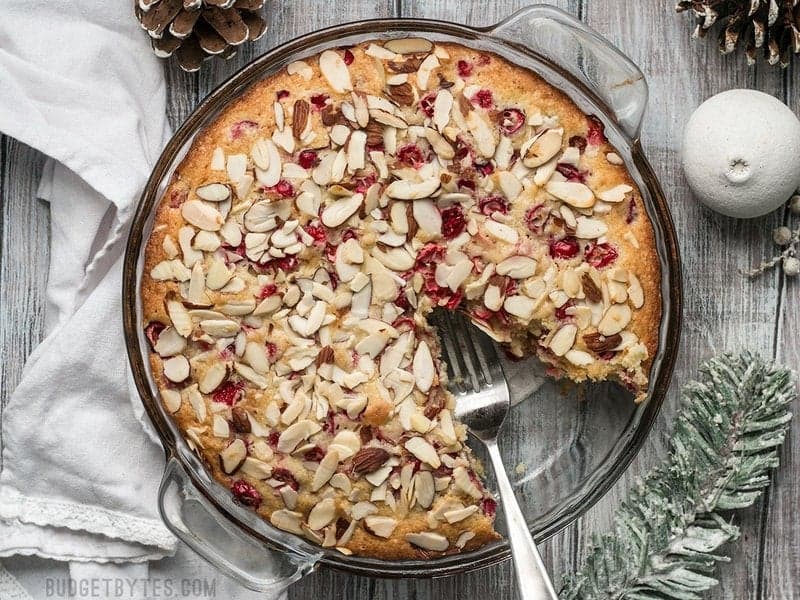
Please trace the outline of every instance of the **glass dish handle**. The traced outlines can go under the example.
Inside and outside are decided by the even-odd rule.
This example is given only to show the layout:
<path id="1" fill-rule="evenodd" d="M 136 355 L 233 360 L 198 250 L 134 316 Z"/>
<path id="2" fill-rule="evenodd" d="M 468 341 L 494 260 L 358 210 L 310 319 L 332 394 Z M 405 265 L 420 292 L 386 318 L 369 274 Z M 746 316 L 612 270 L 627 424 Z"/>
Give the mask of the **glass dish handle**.
<path id="1" fill-rule="evenodd" d="M 248 589 L 277 595 L 290 585 L 315 568 L 319 555 L 277 551 L 238 530 L 197 491 L 178 461 L 173 457 L 168 461 L 159 491 L 159 510 L 166 525 L 178 538 L 222 572 Z"/>
<path id="2" fill-rule="evenodd" d="M 638 139 L 643 116 L 648 98 L 647 82 L 639 68 L 618 49 L 596 32 L 571 15 L 555 7 L 544 5 L 534 5 L 522 9 L 500 22 L 482 30 L 513 44 L 521 44 L 550 60 L 583 82 L 603 100 L 613 112 L 620 127 L 634 140 Z"/>

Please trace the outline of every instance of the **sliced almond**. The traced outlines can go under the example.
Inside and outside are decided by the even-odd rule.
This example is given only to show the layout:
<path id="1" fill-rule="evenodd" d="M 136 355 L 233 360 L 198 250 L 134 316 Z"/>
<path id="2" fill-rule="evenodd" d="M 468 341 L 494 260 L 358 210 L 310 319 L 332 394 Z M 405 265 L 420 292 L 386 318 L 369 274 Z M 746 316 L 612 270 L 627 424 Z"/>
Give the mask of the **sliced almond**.
<path id="1" fill-rule="evenodd" d="M 363 524 L 365 529 L 370 533 L 376 536 L 389 539 L 396 528 L 398 523 L 395 519 L 386 516 L 370 515 L 365 518 Z"/>
<path id="2" fill-rule="evenodd" d="M 577 218 L 577 223 L 575 232 L 575 236 L 582 239 L 596 239 L 604 235 L 608 232 L 608 227 L 605 222 L 599 219 L 595 219 L 581 216 Z"/>
<path id="3" fill-rule="evenodd" d="M 352 85 L 349 71 L 342 57 L 338 52 L 331 50 L 326 50 L 319 56 L 319 66 L 322 74 L 328 82 L 331 87 L 338 93 L 342 93 L 352 90 Z"/>
<path id="4" fill-rule="evenodd" d="M 193 323 L 188 311 L 182 303 L 174 300 L 167 301 L 167 310 L 171 321 L 177 332 L 184 337 L 187 337 L 193 331 Z"/>
<path id="5" fill-rule="evenodd" d="M 434 104 L 433 116 L 432 120 L 434 125 L 438 131 L 443 132 L 449 121 L 454 101 L 452 95 L 448 89 L 442 89 L 437 94 Z"/>
<path id="6" fill-rule="evenodd" d="M 577 208 L 589 208 L 594 205 L 595 201 L 594 193 L 585 185 L 579 182 L 558 181 L 549 181 L 545 187 L 546 191 L 558 199 L 568 204 Z"/>
<path id="7" fill-rule="evenodd" d="M 198 187 L 196 191 L 197 196 L 203 200 L 214 202 L 222 202 L 231 198 L 231 191 L 228 186 L 221 183 L 211 183 Z"/>
<path id="8" fill-rule="evenodd" d="M 442 228 L 442 220 L 440 212 L 433 202 L 425 199 L 421 199 L 412 203 L 412 213 L 415 220 L 418 225 L 422 230 L 430 235 L 440 235 Z"/>
<path id="9" fill-rule="evenodd" d="M 181 213 L 184 219 L 189 223 L 201 229 L 208 231 L 218 231 L 224 222 L 222 215 L 218 210 L 199 200 L 190 200 L 183 203 L 181 207 Z"/>
<path id="10" fill-rule="evenodd" d="M 584 351 L 576 349 L 572 349 L 565 353 L 564 357 L 572 364 L 576 366 L 583 367 L 590 365 L 595 361 L 592 355 Z"/>
<path id="11" fill-rule="evenodd" d="M 428 54 L 419 66 L 417 73 L 417 80 L 416 78 L 417 87 L 421 90 L 427 90 L 429 86 L 429 82 L 432 70 L 440 66 L 438 58 L 435 54 Z"/>
<path id="12" fill-rule="evenodd" d="M 633 273 L 629 273 L 629 284 L 627 290 L 627 294 L 630 301 L 633 306 L 638 309 L 642 307 L 644 303 L 644 295 L 642 286 L 637 276 Z"/>
<path id="13" fill-rule="evenodd" d="M 199 381 L 199 391 L 205 394 L 208 394 L 214 391 L 224 380 L 227 375 L 228 370 L 226 364 L 221 362 L 214 362 L 209 367 Z"/>
<path id="14" fill-rule="evenodd" d="M 523 186 L 519 179 L 512 173 L 508 171 L 500 171 L 497 175 L 500 188 L 506 198 L 513 203 L 523 191 Z"/>
<path id="15" fill-rule="evenodd" d="M 443 515 L 446 521 L 451 524 L 462 521 L 476 513 L 479 509 L 477 505 L 473 505 L 462 508 L 451 510 L 444 512 Z"/>
<path id="16" fill-rule="evenodd" d="M 267 163 L 267 168 L 262 168 L 257 165 L 255 170 L 257 180 L 263 185 L 267 187 L 275 186 L 279 181 L 281 176 L 282 166 L 281 158 L 276 145 L 272 140 L 260 140 L 261 147 L 260 150 L 263 155 L 262 164 Z"/>
<path id="17" fill-rule="evenodd" d="M 529 168 L 534 168 L 544 164 L 551 159 L 561 150 L 564 130 L 561 128 L 552 128 L 544 131 L 524 144 L 521 150 L 524 165 Z"/>
<path id="18" fill-rule="evenodd" d="M 597 196 L 601 201 L 612 203 L 618 203 L 624 201 L 627 194 L 634 190 L 631 186 L 624 184 L 620 184 L 616 186 L 598 193 Z"/>
<path id="19" fill-rule="evenodd" d="M 532 317 L 537 307 L 538 303 L 532 299 L 522 295 L 514 295 L 506 298 L 503 303 L 503 307 L 508 313 L 525 321 L 529 321 Z"/>
<path id="20" fill-rule="evenodd" d="M 631 309 L 625 304 L 613 304 L 607 310 L 597 326 L 599 332 L 605 336 L 610 336 L 621 332 L 630 322 L 632 315 Z"/>
<path id="21" fill-rule="evenodd" d="M 398 180 L 393 182 L 386 188 L 385 193 L 392 198 L 408 200 L 415 200 L 429 197 L 439 189 L 441 183 L 439 177 L 431 177 L 431 178 L 416 182 L 409 180 Z"/>
<path id="22" fill-rule="evenodd" d="M 290 63 L 287 66 L 287 73 L 290 75 L 298 75 L 305 81 L 310 81 L 313 75 L 313 70 L 306 62 L 298 60 Z"/>
<path id="23" fill-rule="evenodd" d="M 412 369 L 417 387 L 424 393 L 428 392 L 432 386 L 436 372 L 435 367 L 430 349 L 427 343 L 423 340 L 419 344 L 415 353 L 412 365 Z"/>
<path id="24" fill-rule="evenodd" d="M 434 151 L 440 159 L 447 160 L 454 159 L 455 153 L 453 148 L 443 135 L 434 129 L 427 127 L 425 130 L 425 137 L 430 143 Z"/>
<path id="25" fill-rule="evenodd" d="M 291 453 L 296 447 L 302 441 L 321 430 L 321 426 L 317 423 L 307 419 L 303 419 L 291 425 L 280 434 L 277 446 L 278 451 L 286 453 Z"/>
<path id="26" fill-rule="evenodd" d="M 160 394 L 165 407 L 171 413 L 176 413 L 180 408 L 182 399 L 181 395 L 177 390 L 169 389 L 162 389 Z"/>
<path id="27" fill-rule="evenodd" d="M 359 193 L 344 199 L 336 200 L 322 210 L 321 222 L 328 227 L 333 228 L 343 224 L 352 216 L 356 213 L 363 201 L 363 194 Z"/>
<path id="28" fill-rule="evenodd" d="M 273 469 L 268 463 L 253 457 L 246 457 L 239 470 L 244 474 L 259 480 L 264 480 L 268 478 L 272 475 Z"/>
<path id="29" fill-rule="evenodd" d="M 550 341 L 549 347 L 556 356 L 564 356 L 572 347 L 575 341 L 577 330 L 577 325 L 570 323 L 561 327 L 555 334 Z"/>
<path id="30" fill-rule="evenodd" d="M 418 471 L 414 478 L 414 494 L 417 502 L 422 508 L 427 509 L 432 506 L 435 496 L 435 483 L 433 475 L 430 471 Z"/>
<path id="31" fill-rule="evenodd" d="M 333 498 L 325 498 L 315 504 L 309 513 L 308 518 L 308 525 L 313 530 L 321 530 L 331 522 L 336 515 L 336 504 Z"/>
<path id="32" fill-rule="evenodd" d="M 511 277 L 515 279 L 524 279 L 534 275 L 538 264 L 535 259 L 525 256 L 518 255 L 507 258 L 496 265 L 496 270 L 497 274 Z"/>
<path id="33" fill-rule="evenodd" d="M 272 512 L 270 516 L 270 521 L 272 525 L 282 530 L 299 535 L 303 535 L 302 520 L 302 514 L 286 509 L 280 509 Z"/>
<path id="34" fill-rule="evenodd" d="M 166 358 L 180 354 L 187 347 L 186 339 L 179 334 L 174 327 L 166 327 L 159 335 L 156 343 L 154 349 L 161 357 Z"/>
<path id="35" fill-rule="evenodd" d="M 433 48 L 432 42 L 423 38 L 399 38 L 384 42 L 383 47 L 390 52 L 398 54 L 422 54 L 430 52 Z"/>
<path id="36" fill-rule="evenodd" d="M 339 455 L 337 449 L 329 449 L 323 458 L 314 474 L 311 487 L 312 491 L 315 492 L 322 488 L 331 478 L 336 472 L 339 462 Z"/>
<path id="37" fill-rule="evenodd" d="M 180 383 L 188 378 L 190 371 L 190 366 L 188 360 L 182 354 L 168 359 L 163 362 L 163 372 L 166 378 L 175 383 Z"/>
<path id="38" fill-rule="evenodd" d="M 487 219 L 484 224 L 486 231 L 493 237 L 509 244 L 516 244 L 519 240 L 519 235 L 516 229 L 492 219 Z"/>
<path id="39" fill-rule="evenodd" d="M 411 544 L 424 550 L 443 552 L 447 550 L 449 546 L 449 541 L 445 536 L 432 532 L 424 531 L 426 532 L 410 533 L 405 535 L 405 539 Z"/>
<path id="40" fill-rule="evenodd" d="M 365 168 L 365 152 L 366 148 L 367 134 L 363 131 L 358 130 L 353 132 L 350 137 L 347 147 L 347 153 L 348 171 L 352 173 Z"/>
<path id="41" fill-rule="evenodd" d="M 220 451 L 219 455 L 220 459 L 220 466 L 224 473 L 230 475 L 237 471 L 243 464 L 247 455 L 247 447 L 242 439 L 237 438 L 229 445 Z"/>
<path id="42" fill-rule="evenodd" d="M 370 117 L 379 123 L 392 128 L 401 129 L 405 129 L 409 126 L 403 119 L 385 110 L 374 108 L 370 108 L 369 111 Z M 387 145 L 387 152 L 390 152 L 390 148 Z"/>
<path id="43" fill-rule="evenodd" d="M 435 448 L 423 437 L 413 437 L 405 442 L 404 447 L 418 459 L 436 469 L 441 465 L 441 460 Z"/>

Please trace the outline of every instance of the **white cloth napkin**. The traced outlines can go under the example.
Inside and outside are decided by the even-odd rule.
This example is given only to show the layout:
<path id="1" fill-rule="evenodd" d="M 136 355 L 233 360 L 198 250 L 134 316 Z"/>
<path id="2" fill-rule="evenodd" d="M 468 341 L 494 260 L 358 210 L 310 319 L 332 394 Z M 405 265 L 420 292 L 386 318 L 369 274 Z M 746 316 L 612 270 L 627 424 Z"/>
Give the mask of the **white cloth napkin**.
<path id="1" fill-rule="evenodd" d="M 175 552 L 176 541 L 158 517 L 155 498 L 163 466 L 163 452 L 145 436 L 131 409 L 126 383 L 126 363 L 121 323 L 121 259 L 126 228 L 136 199 L 167 137 L 163 67 L 151 53 L 128 0 L 3 0 L 0 21 L 0 130 L 45 153 L 52 159 L 46 166 L 40 193 L 50 203 L 52 222 L 46 340 L 30 355 L 22 380 L 2 412 L 3 450 L 0 478 L 0 556 L 23 554 L 70 561 L 144 561 Z"/>

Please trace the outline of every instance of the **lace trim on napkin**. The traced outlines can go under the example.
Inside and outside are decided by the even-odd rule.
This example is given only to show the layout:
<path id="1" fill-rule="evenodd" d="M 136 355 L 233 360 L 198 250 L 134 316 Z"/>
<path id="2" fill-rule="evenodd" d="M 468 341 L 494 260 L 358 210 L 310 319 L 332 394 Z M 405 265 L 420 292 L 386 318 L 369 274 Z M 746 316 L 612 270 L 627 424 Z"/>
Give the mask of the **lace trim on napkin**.
<path id="1" fill-rule="evenodd" d="M 0 564 L 0 598 L 3 600 L 33 600 L 29 593 L 25 590 L 16 578 L 8 572 L 2 564 Z"/>
<path id="2" fill-rule="evenodd" d="M 0 519 L 13 519 L 43 527 L 62 527 L 77 531 L 83 531 L 129 542 L 158 547 L 171 554 L 176 548 L 177 541 L 161 521 L 128 515 L 100 507 L 27 497 L 14 490 L 6 488 L 0 491 Z"/>

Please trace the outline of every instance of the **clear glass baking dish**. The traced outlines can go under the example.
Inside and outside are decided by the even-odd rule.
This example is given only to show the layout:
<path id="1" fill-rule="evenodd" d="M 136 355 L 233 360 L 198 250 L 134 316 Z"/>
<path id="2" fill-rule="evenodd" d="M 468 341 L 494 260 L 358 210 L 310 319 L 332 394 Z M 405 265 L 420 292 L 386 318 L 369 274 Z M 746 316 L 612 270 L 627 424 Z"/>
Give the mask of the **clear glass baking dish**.
<path id="1" fill-rule="evenodd" d="M 494 26 L 477 28 L 429 20 L 383 19 L 344 24 L 306 35 L 274 49 L 253 61 L 211 93 L 193 112 L 170 141 L 158 161 L 138 205 L 125 255 L 123 293 L 125 333 L 133 377 L 147 412 L 163 444 L 167 459 L 159 500 L 162 517 L 175 534 L 221 570 L 252 589 L 278 591 L 320 565 L 359 574 L 386 577 L 429 577 L 456 574 L 492 565 L 509 557 L 509 547 L 503 539 L 476 551 L 423 561 L 387 561 L 349 556 L 319 547 L 271 526 L 253 512 L 234 503 L 228 490 L 216 483 L 188 447 L 169 416 L 163 411 L 150 370 L 142 324 L 140 290 L 145 244 L 152 229 L 155 210 L 171 176 L 199 132 L 249 86 L 294 61 L 332 47 L 352 45 L 365 40 L 416 36 L 459 43 L 493 52 L 534 71 L 570 95 L 585 113 L 598 115 L 605 124 L 607 134 L 640 187 L 655 232 L 661 266 L 662 318 L 658 351 L 654 361 L 648 400 L 635 406 L 628 392 L 613 384 L 574 386 L 564 391 L 563 385 L 537 378 L 535 360 L 504 364 L 516 402 L 501 437 L 505 463 L 530 527 L 539 541 L 553 535 L 580 516 L 610 488 L 639 450 L 662 404 L 674 365 L 680 333 L 682 295 L 678 246 L 667 202 L 638 140 L 648 94 L 646 82 L 636 66 L 607 41 L 563 11 L 543 5 L 524 8 Z M 490 472 L 487 484 L 491 490 L 494 478 Z"/>

